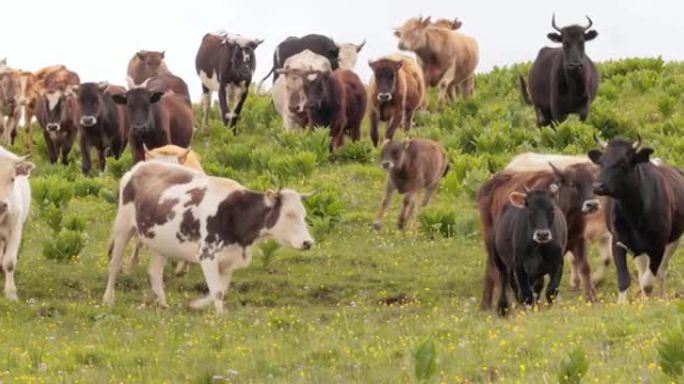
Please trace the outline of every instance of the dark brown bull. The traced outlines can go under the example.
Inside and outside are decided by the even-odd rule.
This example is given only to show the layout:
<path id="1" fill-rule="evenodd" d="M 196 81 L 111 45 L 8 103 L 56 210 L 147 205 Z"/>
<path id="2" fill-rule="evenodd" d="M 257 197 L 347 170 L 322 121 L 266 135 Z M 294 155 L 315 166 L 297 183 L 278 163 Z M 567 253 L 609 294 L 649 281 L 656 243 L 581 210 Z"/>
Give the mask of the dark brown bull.
<path id="1" fill-rule="evenodd" d="M 591 103 L 596 95 L 599 82 L 599 76 L 594 64 L 585 53 L 585 42 L 593 40 L 599 34 L 594 30 L 590 30 L 593 23 L 587 15 L 589 24 L 585 26 L 573 25 L 561 28 L 555 24 L 555 14 L 552 20 L 552 27 L 559 33 L 551 33 L 547 35 L 550 40 L 557 43 L 562 43 L 562 47 L 556 48 L 545 47 L 540 50 L 528 76 L 528 85 L 520 75 L 520 86 L 525 102 L 534 105 L 539 127 L 562 122 L 572 113 L 578 114 L 581 122 L 587 118 Z"/>
<path id="2" fill-rule="evenodd" d="M 403 229 L 415 210 L 415 196 L 423 190 L 423 199 L 421 207 L 426 206 L 439 185 L 441 178 L 445 176 L 449 168 L 448 156 L 445 150 L 440 144 L 430 140 L 422 139 L 412 139 L 402 142 L 389 142 L 383 147 L 381 165 L 389 173 L 384 197 L 381 208 L 373 225 L 374 229 L 379 229 L 385 212 L 390 204 L 392 195 L 396 191 L 403 195 L 402 208 L 398 222 L 398 228 Z"/>
<path id="3" fill-rule="evenodd" d="M 361 133 L 361 123 L 366 110 L 367 98 L 366 90 L 360 79 L 354 72 L 344 69 L 338 69 L 332 72 L 312 71 L 305 75 L 304 87 L 307 99 L 306 108 L 309 122 L 313 126 L 325 126 L 330 127 L 331 142 L 330 147 L 331 152 L 343 145 L 345 133 L 349 136 L 353 142 L 359 141 Z"/>
<path id="4" fill-rule="evenodd" d="M 53 70 L 44 72 L 39 78 L 43 89 L 43 94 L 39 97 L 36 108 L 36 117 L 42 129 L 48 152 L 48 156 L 51 163 L 55 164 L 60 156 L 63 164 L 68 164 L 68 155 L 73 145 L 78 127 L 77 113 L 78 107 L 76 97 L 71 87 L 80 85 L 80 80 L 78 75 L 62 66 L 55 66 Z"/>
<path id="5" fill-rule="evenodd" d="M 574 256 L 573 262 L 579 270 L 583 285 L 586 299 L 590 301 L 595 300 L 595 291 L 591 281 L 590 270 L 586 254 L 586 241 L 584 237 L 584 228 L 586 224 L 585 214 L 592 213 L 598 209 L 599 204 L 592 192 L 592 185 L 594 180 L 591 166 L 586 163 L 569 166 L 563 170 L 531 172 L 501 172 L 496 174 L 478 190 L 478 203 L 482 225 L 483 238 L 488 258 L 486 267 L 483 297 L 481 305 L 483 309 L 491 308 L 494 288 L 499 279 L 492 251 L 494 236 L 493 229 L 509 199 L 510 192 L 524 192 L 525 188 L 536 189 L 547 189 L 552 184 L 557 184 L 559 188 L 559 198 L 558 205 L 566 218 L 568 233 L 566 246 L 564 253 L 571 251 Z"/>
<path id="6" fill-rule="evenodd" d="M 115 103 L 126 106 L 130 125 L 129 142 L 135 163 L 145 160 L 145 153 L 144 146 L 151 149 L 170 144 L 188 148 L 192 137 L 194 119 L 192 110 L 183 96 L 172 93 L 163 94 L 157 91 L 151 91 L 142 86 L 128 90 L 125 94 L 111 94 Z"/>

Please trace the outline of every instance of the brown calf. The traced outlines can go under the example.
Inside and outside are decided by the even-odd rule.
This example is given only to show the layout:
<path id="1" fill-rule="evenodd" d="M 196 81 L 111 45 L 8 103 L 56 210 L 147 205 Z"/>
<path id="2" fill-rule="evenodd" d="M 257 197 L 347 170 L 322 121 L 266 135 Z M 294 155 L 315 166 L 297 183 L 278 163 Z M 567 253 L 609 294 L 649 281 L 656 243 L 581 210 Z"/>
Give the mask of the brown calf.
<path id="1" fill-rule="evenodd" d="M 353 142 L 359 141 L 361 133 L 361 124 L 365 112 L 367 101 L 366 89 L 360 79 L 354 72 L 344 69 L 338 69 L 333 72 L 313 71 L 304 76 L 304 87 L 307 99 L 305 107 L 311 126 L 330 126 L 331 141 L 330 146 L 330 152 L 343 145 L 345 132 Z"/>
<path id="2" fill-rule="evenodd" d="M 380 228 L 382 219 L 391 201 L 392 194 L 396 191 L 403 195 L 402 208 L 398 223 L 398 228 L 403 229 L 415 210 L 415 195 L 424 190 L 423 200 L 421 206 L 426 206 L 439 185 L 441 178 L 446 175 L 449 168 L 447 152 L 440 144 L 430 140 L 422 139 L 413 139 L 402 142 L 389 142 L 382 148 L 382 167 L 389 171 L 385 193 L 381 208 L 373 225 L 376 230 Z"/>
<path id="3" fill-rule="evenodd" d="M 389 122 L 385 134 L 385 141 L 391 141 L 397 127 L 402 124 L 406 132 L 411 128 L 415 111 L 421 106 L 425 98 L 425 85 L 422 73 L 415 60 L 403 55 L 391 55 L 369 63 L 374 73 L 370 81 L 369 87 L 371 131 L 370 133 L 373 144 L 377 147 L 379 139 L 378 128 L 379 121 Z"/>

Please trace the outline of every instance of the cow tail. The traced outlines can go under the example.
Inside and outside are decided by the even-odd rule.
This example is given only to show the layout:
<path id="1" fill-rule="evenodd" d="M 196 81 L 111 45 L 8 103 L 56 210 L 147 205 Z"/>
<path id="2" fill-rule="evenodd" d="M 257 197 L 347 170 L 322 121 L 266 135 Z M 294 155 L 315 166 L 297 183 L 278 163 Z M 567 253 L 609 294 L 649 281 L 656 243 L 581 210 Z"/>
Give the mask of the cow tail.
<path id="1" fill-rule="evenodd" d="M 450 163 L 447 157 L 446 161 L 446 165 L 444 171 L 442 175 L 442 177 L 445 177 L 448 173 L 450 169 Z"/>
<path id="2" fill-rule="evenodd" d="M 272 67 L 271 69 L 265 77 L 260 81 L 258 85 L 257 90 L 261 90 L 264 83 L 274 72 L 275 71 L 275 67 Z"/>
<path id="3" fill-rule="evenodd" d="M 533 104 L 529 94 L 526 82 L 523 76 L 519 74 L 519 77 L 520 89 L 524 100 L 526 104 L 531 105 Z"/>

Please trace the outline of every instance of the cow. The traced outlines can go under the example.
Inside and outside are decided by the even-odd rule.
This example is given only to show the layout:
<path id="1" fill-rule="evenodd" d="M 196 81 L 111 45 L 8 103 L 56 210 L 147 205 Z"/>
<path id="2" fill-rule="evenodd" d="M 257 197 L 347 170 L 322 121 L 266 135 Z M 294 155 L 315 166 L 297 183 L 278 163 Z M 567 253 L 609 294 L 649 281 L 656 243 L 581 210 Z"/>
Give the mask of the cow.
<path id="1" fill-rule="evenodd" d="M 157 161 L 174 164 L 182 165 L 200 172 L 205 173 L 201 165 L 199 155 L 189 148 L 184 148 L 170 144 L 150 150 L 144 146 L 145 156 L 145 161 Z M 125 269 L 125 273 L 130 274 L 132 268 L 138 264 L 139 260 L 139 254 L 142 247 L 142 242 L 137 238 L 130 262 Z M 187 272 L 187 263 L 180 261 L 176 264 L 175 274 L 179 276 Z"/>
<path id="2" fill-rule="evenodd" d="M 417 193 L 423 192 L 421 207 L 425 207 L 439 186 L 440 180 L 447 174 L 449 167 L 449 162 L 446 150 L 438 143 L 430 140 L 417 138 L 400 142 L 389 142 L 384 145 L 381 154 L 381 167 L 389 172 L 386 184 L 385 193 L 380 210 L 373 224 L 373 229 L 380 229 L 383 216 L 390 204 L 392 195 L 396 191 L 403 195 L 402 207 L 397 226 L 400 230 L 404 229 L 407 223 L 411 218 L 415 209 L 415 197 Z"/>
<path id="3" fill-rule="evenodd" d="M 100 171 L 104 171 L 106 162 L 106 156 L 112 156 L 117 159 L 121 156 L 128 140 L 128 118 L 125 107 L 115 104 L 109 92 L 110 84 L 88 82 L 72 88 L 77 93 L 78 107 L 78 126 L 80 150 L 82 158 L 82 171 L 84 175 L 89 175 L 92 166 L 90 152 L 91 146 L 96 148 L 98 156 L 98 167 Z"/>
<path id="4" fill-rule="evenodd" d="M 306 110 L 309 122 L 313 126 L 325 126 L 330 128 L 330 151 L 332 152 L 343 145 L 345 134 L 349 136 L 353 142 L 359 141 L 361 134 L 361 124 L 365 113 L 367 101 L 367 95 L 365 87 L 358 76 L 352 71 L 344 69 L 338 69 L 332 72 L 311 71 L 304 76 L 304 87 L 306 95 Z"/>
<path id="5" fill-rule="evenodd" d="M 39 77 L 43 91 L 37 102 L 36 109 L 36 117 L 42 129 L 48 152 L 49 159 L 52 164 L 56 163 L 60 157 L 63 165 L 68 165 L 68 156 L 73 145 L 78 128 L 78 120 L 77 115 L 78 103 L 72 87 L 80 85 L 79 75 L 61 66 Z"/>
<path id="6" fill-rule="evenodd" d="M 401 124 L 407 132 L 413 125 L 413 116 L 416 111 L 423 103 L 426 98 L 425 83 L 420 69 L 414 59 L 403 55 L 390 55 L 369 63 L 373 73 L 369 83 L 368 92 L 370 100 L 370 106 L 369 110 L 371 127 L 370 134 L 373 144 L 377 147 L 379 140 L 378 126 L 380 121 L 387 122 L 387 128 L 385 132 L 385 141 L 391 141 L 397 127 Z"/>
<path id="7" fill-rule="evenodd" d="M 528 190 L 521 192 L 514 191 L 509 194 L 509 203 L 504 206 L 501 215 L 494 228 L 494 240 L 492 246 L 494 261 L 498 269 L 500 292 L 498 304 L 498 313 L 504 317 L 509 311 L 507 291 L 509 285 L 514 288 L 518 301 L 527 306 L 532 306 L 540 297 L 544 284 L 544 276 L 548 274 L 550 278 L 546 291 L 546 298 L 550 305 L 558 295 L 563 269 L 563 253 L 566 247 L 567 228 L 564 215 L 556 203 L 559 186 L 552 183 L 548 189 Z"/>
<path id="8" fill-rule="evenodd" d="M 283 189 L 276 192 L 258 192 L 249 190 L 233 180 L 209 176 L 179 165 L 151 161 L 138 163 L 122 177 L 120 184 L 120 195 L 118 212 L 113 227 L 108 280 L 103 300 L 107 304 L 113 304 L 115 282 L 120 270 L 126 245 L 132 236 L 137 233 L 144 245 L 153 252 L 149 268 L 151 284 L 161 307 L 167 307 L 163 286 L 163 269 L 166 258 L 200 264 L 209 290 L 209 295 L 191 302 L 190 308 L 201 309 L 213 303 L 216 313 L 223 313 L 223 299 L 229 286 L 232 273 L 236 269 L 246 267 L 251 262 L 251 248 L 263 239 L 272 239 L 284 245 L 299 249 L 309 249 L 315 244 L 306 224 L 306 210 L 302 202 L 304 196 L 291 189 Z"/>
<path id="9" fill-rule="evenodd" d="M 308 116 L 305 109 L 306 103 L 306 95 L 304 89 L 304 74 L 310 71 L 328 72 L 332 71 L 332 67 L 328 59 L 307 49 L 297 54 L 292 56 L 285 61 L 283 68 L 277 69 L 276 73 L 284 75 L 277 78 L 271 90 L 273 104 L 278 113 L 282 116 L 284 128 L 288 131 L 297 128 L 302 128 L 308 125 Z"/>
<path id="10" fill-rule="evenodd" d="M 191 107 L 185 102 L 185 97 L 174 93 L 164 93 L 157 91 L 151 91 L 146 88 L 147 84 L 143 84 L 130 89 L 124 94 L 112 94 L 111 96 L 115 103 L 126 106 L 129 122 L 129 142 L 135 163 L 139 162 L 144 160 L 144 145 L 151 149 L 171 144 L 183 147 L 189 147 L 192 136 L 194 117 Z"/>
<path id="11" fill-rule="evenodd" d="M 499 280 L 498 272 L 493 252 L 494 228 L 501 216 L 504 206 L 508 203 L 510 192 L 525 192 L 525 188 L 536 189 L 548 189 L 552 183 L 559 187 L 558 196 L 558 205 L 565 217 L 568 231 L 566 246 L 563 253 L 571 252 L 574 256 L 573 262 L 578 270 L 582 283 L 585 299 L 590 302 L 595 301 L 595 290 L 591 280 L 591 270 L 587 261 L 585 233 L 586 215 L 595 213 L 601 204 L 592 191 L 594 167 L 586 164 L 574 164 L 561 170 L 550 164 L 550 170 L 527 172 L 500 171 L 494 175 L 479 188 L 477 196 L 478 205 L 482 226 L 482 235 L 487 255 L 483 294 L 481 309 L 490 309 L 495 286 Z"/>
<path id="12" fill-rule="evenodd" d="M 584 214 L 585 225 L 584 236 L 586 244 L 598 243 L 599 257 L 600 262 L 598 269 L 594 271 L 591 279 L 594 285 L 600 284 L 603 280 L 606 270 L 612 262 L 611 236 L 606 224 L 605 205 L 605 198 L 599 198 L 600 203 L 597 212 Z M 597 172 L 597 168 L 586 155 L 578 156 L 551 154 L 545 154 L 528 152 L 516 156 L 504 167 L 503 171 L 519 172 L 552 171 L 550 164 L 561 170 L 576 164 L 584 164 L 593 168 L 593 172 Z M 573 261 L 570 265 L 570 283 L 572 288 L 580 288 L 580 279 L 579 268 L 584 265 L 576 265 L 577 259 L 570 252 Z"/>
<path id="13" fill-rule="evenodd" d="M 446 19 L 442 18 L 444 19 L 439 19 L 435 21 L 431 24 L 432 27 L 449 29 L 450 30 L 458 30 L 462 26 L 462 22 L 457 19 L 459 18 L 455 18 L 452 20 Z"/>
<path id="14" fill-rule="evenodd" d="M 358 54 L 365 45 L 365 40 L 360 44 L 345 43 L 339 44 L 328 37 L 316 34 L 310 34 L 302 37 L 289 37 L 278 45 L 274 53 L 273 65 L 270 71 L 260 82 L 258 88 L 260 89 L 264 81 L 273 74 L 273 79 L 274 85 L 280 74 L 276 70 L 283 68 L 287 59 L 305 50 L 308 50 L 329 60 L 332 70 L 340 68 L 345 69 L 353 69 L 357 60 Z"/>
<path id="15" fill-rule="evenodd" d="M 176 94 L 185 96 L 187 104 L 191 105 L 189 89 L 185 81 L 171 72 L 164 61 L 165 51 L 151 51 L 141 50 L 135 54 L 129 61 L 127 69 L 127 81 L 129 89 L 147 82 L 148 89 L 164 93 L 172 90 Z"/>
<path id="16" fill-rule="evenodd" d="M 3 243 L 0 254 L 0 259 L 5 276 L 4 294 L 8 300 L 17 301 L 18 299 L 14 276 L 17 266 L 18 251 L 21 243 L 23 227 L 29 214 L 31 199 L 31 192 L 28 178 L 35 165 L 25 159 L 29 156 L 18 157 L 0 146 L 0 239 Z"/>
<path id="17" fill-rule="evenodd" d="M 0 132 L 2 132 L 2 145 L 8 146 L 12 144 L 16 135 L 16 130 L 21 117 L 21 106 L 18 93 L 19 89 L 19 85 L 13 71 L 8 70 L 0 73 Z"/>
<path id="18" fill-rule="evenodd" d="M 588 152 L 588 156 L 600 169 L 594 192 L 599 195 L 608 197 L 606 205 L 607 221 L 612 237 L 612 249 L 618 277 L 618 302 L 626 302 L 630 279 L 626 261 L 627 252 L 633 253 L 639 272 L 639 285 L 642 293 L 648 296 L 652 293 L 654 276 L 660 281 L 660 295 L 664 295 L 665 281 L 670 259 L 678 247 L 684 228 L 684 176 L 681 170 L 664 164 L 660 165 L 654 164 L 649 160 L 654 151 L 651 147 L 640 148 L 641 138 L 634 142 L 621 138 L 616 138 L 609 141 L 603 151 L 595 149 Z"/>
<path id="19" fill-rule="evenodd" d="M 555 43 L 562 43 L 562 47 L 553 48 L 545 47 L 540 50 L 529 72 L 526 84 L 524 77 L 520 75 L 520 88 L 525 102 L 534 106 L 537 119 L 537 125 L 541 127 L 564 122 L 569 114 L 578 114 L 580 121 L 585 121 L 589 113 L 590 106 L 597 93 L 599 82 L 599 76 L 595 65 L 585 52 L 585 43 L 596 38 L 598 34 L 596 30 L 589 29 L 593 26 L 592 20 L 587 16 L 589 24 L 585 26 L 573 25 L 560 28 L 556 25 L 555 14 L 552 18 L 552 26 L 558 33 L 552 32 L 546 36 Z"/>
<path id="20" fill-rule="evenodd" d="M 431 27 L 431 17 L 424 18 L 411 18 L 400 27 L 395 29 L 395 36 L 399 38 L 398 49 L 414 52 L 423 71 L 426 83 L 430 86 L 439 86 L 439 106 L 444 106 L 447 98 L 454 100 L 457 92 L 466 98 L 470 96 L 474 89 L 474 73 L 479 61 L 479 47 L 476 40 L 459 32 L 442 28 Z"/>
<path id="21" fill-rule="evenodd" d="M 233 133 L 237 132 L 236 126 L 241 111 L 248 94 L 249 89 L 256 66 L 255 50 L 264 40 L 250 39 L 242 37 L 219 36 L 210 33 L 204 35 L 195 59 L 195 65 L 196 71 L 202 82 L 203 128 L 205 132 L 208 127 L 210 105 L 212 92 L 218 92 L 222 124 L 231 126 Z"/>

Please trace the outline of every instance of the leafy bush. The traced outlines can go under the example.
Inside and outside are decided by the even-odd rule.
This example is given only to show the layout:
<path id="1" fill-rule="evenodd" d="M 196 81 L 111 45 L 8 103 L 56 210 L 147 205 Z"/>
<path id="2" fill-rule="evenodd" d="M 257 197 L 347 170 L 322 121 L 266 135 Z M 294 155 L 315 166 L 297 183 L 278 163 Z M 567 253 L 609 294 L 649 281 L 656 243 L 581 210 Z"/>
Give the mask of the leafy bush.
<path id="1" fill-rule="evenodd" d="M 274 158 L 270 163 L 270 168 L 279 179 L 283 181 L 288 180 L 292 177 L 304 178 L 305 177 L 310 176 L 316 167 L 316 154 L 308 151 L 304 151 L 293 154 Z"/>
<path id="2" fill-rule="evenodd" d="M 560 384 L 579 384 L 587 372 L 589 367 L 589 362 L 583 349 L 577 348 L 569 353 L 567 358 L 561 362 L 560 369 L 558 375 L 558 380 Z"/>
<path id="3" fill-rule="evenodd" d="M 46 207 L 51 205 L 55 207 L 64 207 L 72 198 L 74 194 L 72 185 L 58 176 L 49 176 L 47 177 L 31 179 L 32 197 L 41 208 Z"/>
<path id="4" fill-rule="evenodd" d="M 111 157 L 107 158 L 106 168 L 106 172 L 113 177 L 119 180 L 126 172 L 132 168 L 133 164 L 133 160 L 130 151 L 125 151 L 119 159 L 116 159 Z"/>
<path id="5" fill-rule="evenodd" d="M 454 211 L 450 210 L 433 208 L 429 208 L 421 212 L 418 216 L 420 226 L 420 230 L 430 238 L 433 238 L 438 235 L 448 238 L 453 236 L 455 232 L 456 222 L 456 215 Z"/>
<path id="6" fill-rule="evenodd" d="M 74 187 L 74 192 L 75 196 L 79 197 L 92 196 L 98 196 L 100 191 L 103 187 L 99 182 L 93 179 L 87 178 L 82 178 L 75 182 Z"/>
<path id="7" fill-rule="evenodd" d="M 658 362 L 663 372 L 675 380 L 681 377 L 684 372 L 684 323 L 681 316 L 684 315 L 684 304 L 679 300 L 676 304 L 679 319 L 677 323 L 665 333 L 659 341 L 657 346 Z"/>
<path id="8" fill-rule="evenodd" d="M 373 150 L 369 141 L 360 141 L 356 142 L 349 142 L 335 151 L 332 157 L 336 162 L 347 162 L 368 163 L 373 160 Z"/>
<path id="9" fill-rule="evenodd" d="M 61 262 L 65 262 L 72 261 L 81 252 L 85 245 L 86 236 L 82 232 L 71 230 L 64 230 L 43 242 L 43 254 L 46 258 Z"/>
<path id="10" fill-rule="evenodd" d="M 276 241 L 272 240 L 268 240 L 260 244 L 259 247 L 261 253 L 262 259 L 262 265 L 264 269 L 268 268 L 275 256 L 276 251 L 281 247 Z"/>
<path id="11" fill-rule="evenodd" d="M 315 238 L 319 238 L 331 232 L 341 220 L 343 207 L 341 201 L 339 200 L 337 192 L 331 189 L 326 189 L 315 194 L 304 200 L 304 204 L 307 210 L 307 221 L 311 228 Z"/>

